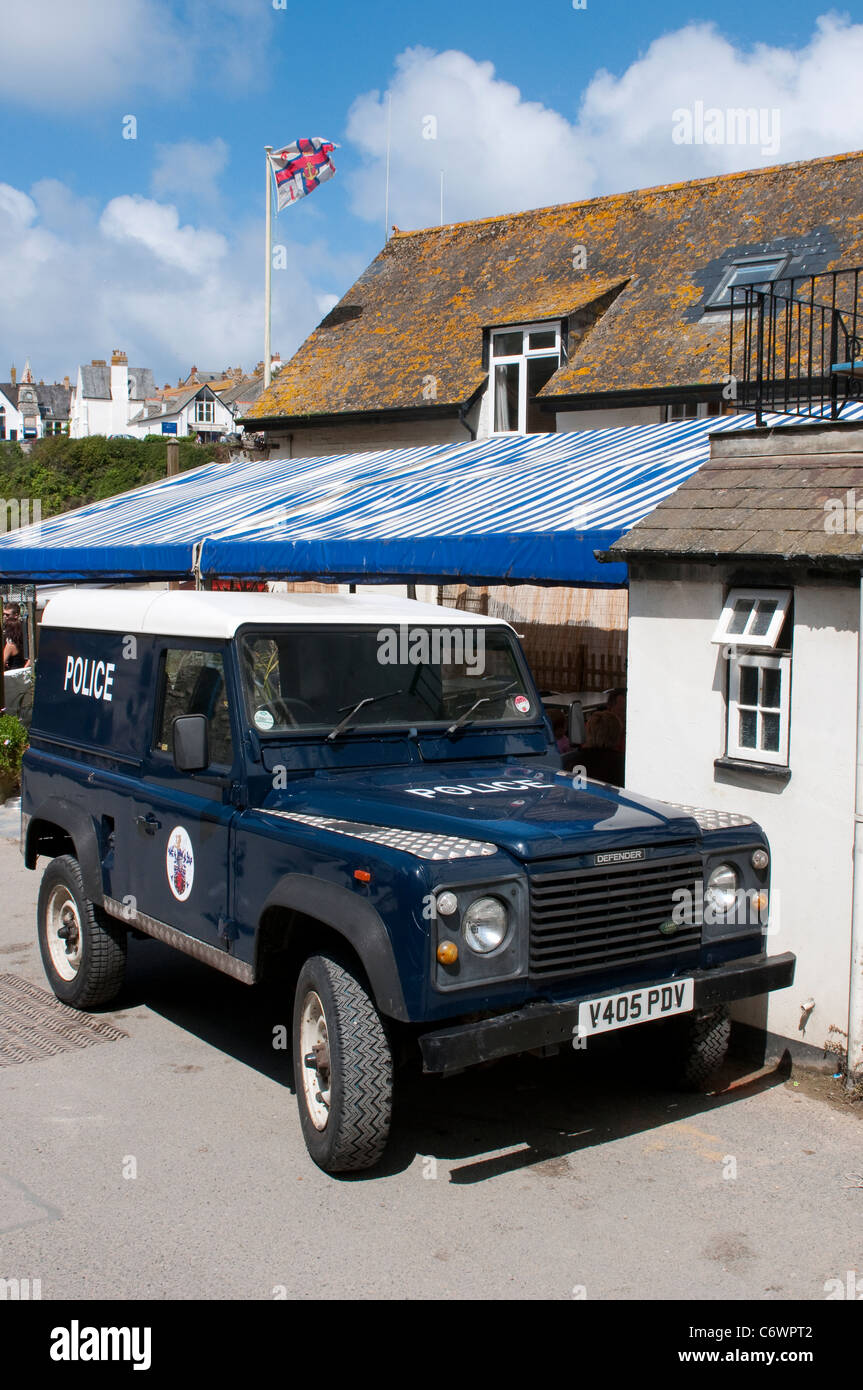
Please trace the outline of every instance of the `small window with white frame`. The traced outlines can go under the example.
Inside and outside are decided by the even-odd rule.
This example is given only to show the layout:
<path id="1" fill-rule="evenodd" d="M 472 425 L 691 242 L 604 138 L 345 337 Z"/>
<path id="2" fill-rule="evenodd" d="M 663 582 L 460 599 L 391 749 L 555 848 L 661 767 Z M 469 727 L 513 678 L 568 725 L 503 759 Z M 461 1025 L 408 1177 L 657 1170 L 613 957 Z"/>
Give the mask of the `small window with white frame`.
<path id="1" fill-rule="evenodd" d="M 791 590 L 731 589 L 725 602 L 720 620 L 711 640 L 717 644 L 773 650 L 780 638 L 791 600 Z"/>
<path id="2" fill-rule="evenodd" d="M 535 401 L 537 394 L 559 368 L 561 361 L 561 331 L 559 322 L 533 324 L 491 331 L 492 434 L 549 432 L 550 416 L 545 416 Z"/>
<path id="3" fill-rule="evenodd" d="M 787 767 L 789 762 L 791 659 L 791 590 L 731 589 L 711 641 L 720 645 L 729 663 L 726 756 L 744 761 Z"/>
<path id="4" fill-rule="evenodd" d="M 203 398 L 196 401 L 195 406 L 195 419 L 196 423 L 212 423 L 214 420 L 214 404 L 212 399 Z"/>

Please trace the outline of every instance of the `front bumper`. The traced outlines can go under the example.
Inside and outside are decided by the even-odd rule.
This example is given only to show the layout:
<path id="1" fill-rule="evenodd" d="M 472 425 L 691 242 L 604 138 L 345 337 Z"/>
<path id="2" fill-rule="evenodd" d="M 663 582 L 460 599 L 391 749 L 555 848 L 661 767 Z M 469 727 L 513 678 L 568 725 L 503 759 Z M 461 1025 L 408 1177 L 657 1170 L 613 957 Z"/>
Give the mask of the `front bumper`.
<path id="1" fill-rule="evenodd" d="M 491 1060 L 572 1039 L 577 1028 L 579 1007 L 582 1003 L 615 992 L 609 988 L 558 1001 L 529 1004 L 518 1010 L 489 1019 L 430 1032 L 419 1036 L 424 1072 L 443 1073 L 461 1069 L 483 1061 Z M 700 1010 L 789 987 L 793 982 L 797 957 L 791 952 L 773 956 L 761 955 L 731 962 L 719 968 L 687 971 L 685 977 L 694 979 L 694 1008 Z M 666 976 L 638 984 L 638 989 L 669 983 Z"/>

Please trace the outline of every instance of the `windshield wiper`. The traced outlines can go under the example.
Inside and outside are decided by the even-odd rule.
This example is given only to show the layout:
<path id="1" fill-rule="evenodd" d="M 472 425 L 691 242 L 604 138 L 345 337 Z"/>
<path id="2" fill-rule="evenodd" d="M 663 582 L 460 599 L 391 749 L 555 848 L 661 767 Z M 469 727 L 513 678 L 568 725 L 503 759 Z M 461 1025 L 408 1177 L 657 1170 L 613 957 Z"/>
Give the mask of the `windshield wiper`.
<path id="1" fill-rule="evenodd" d="M 340 733 L 348 727 L 356 714 L 365 706 L 374 703 L 405 693 L 404 690 L 395 690 L 378 695 L 364 698 L 351 708 L 344 719 L 327 735 L 326 741 L 334 741 Z M 346 706 L 340 708 L 338 712 L 350 708 Z"/>
<path id="2" fill-rule="evenodd" d="M 461 714 L 455 722 L 446 729 L 445 736 L 451 735 L 466 723 L 473 712 L 483 704 L 495 701 L 505 695 L 519 684 L 514 681 L 493 695 L 482 697 L 477 700 L 466 710 Z"/>

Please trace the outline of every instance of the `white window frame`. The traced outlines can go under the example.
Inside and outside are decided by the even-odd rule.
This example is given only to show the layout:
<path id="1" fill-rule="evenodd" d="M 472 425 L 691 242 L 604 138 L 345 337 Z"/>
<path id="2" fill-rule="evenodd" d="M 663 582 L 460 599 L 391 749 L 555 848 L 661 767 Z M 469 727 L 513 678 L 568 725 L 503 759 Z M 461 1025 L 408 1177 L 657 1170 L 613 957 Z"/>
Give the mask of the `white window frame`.
<path id="1" fill-rule="evenodd" d="M 730 590 L 724 604 L 720 619 L 711 639 L 712 643 L 730 647 L 771 650 L 775 649 L 791 603 L 792 593 L 791 589 L 748 589 L 739 588 Z M 765 634 L 752 634 L 751 630 L 756 614 L 756 606 L 760 600 L 775 601 L 776 609 Z M 729 629 L 737 606 L 740 602 L 750 602 L 751 610 L 743 631 L 739 633 L 731 633 Z"/>
<path id="2" fill-rule="evenodd" d="M 211 424 L 215 422 L 214 406 L 215 404 L 213 400 L 209 398 L 196 400 L 195 405 L 195 424 Z"/>
<path id="3" fill-rule="evenodd" d="M 489 373 L 491 425 L 489 434 L 501 436 L 526 433 L 527 421 L 527 361 L 531 358 L 549 358 L 557 355 L 558 370 L 561 364 L 562 342 L 561 321 L 539 322 L 494 328 L 490 330 L 489 355 Z M 496 378 L 496 367 L 510 365 L 517 362 L 519 369 L 518 425 L 516 430 L 495 430 Z M 497 336 L 519 332 L 522 334 L 522 353 L 494 356 L 494 341 Z M 530 349 L 528 334 L 535 332 L 553 332 L 555 336 L 555 347 Z"/>
<path id="4" fill-rule="evenodd" d="M 737 760 L 788 767 L 789 761 L 791 655 L 771 655 L 763 652 L 747 652 L 733 651 L 730 660 L 726 755 Z M 755 667 L 760 670 L 773 669 L 780 671 L 780 706 L 764 706 L 761 702 L 762 679 L 759 675 L 756 705 L 740 702 L 740 687 L 741 669 L 745 667 Z M 764 712 L 779 714 L 779 750 L 768 750 L 760 747 Z M 740 743 L 740 714 L 741 710 L 754 710 L 756 714 L 756 747 L 750 747 Z"/>

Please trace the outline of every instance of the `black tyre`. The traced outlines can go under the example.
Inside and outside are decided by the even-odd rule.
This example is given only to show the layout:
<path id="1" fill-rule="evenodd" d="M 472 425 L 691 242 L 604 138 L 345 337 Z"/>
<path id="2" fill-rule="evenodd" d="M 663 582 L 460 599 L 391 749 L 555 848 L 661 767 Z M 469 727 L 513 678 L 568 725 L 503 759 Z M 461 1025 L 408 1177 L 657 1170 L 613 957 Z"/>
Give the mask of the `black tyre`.
<path id="1" fill-rule="evenodd" d="M 306 959 L 297 982 L 293 1021 L 294 1076 L 302 1130 L 309 1153 L 316 1164 L 327 1172 L 362 1170 L 374 1166 L 382 1156 L 389 1133 L 392 1107 L 393 1075 L 392 1053 L 379 1013 L 357 971 L 346 964 L 323 954 Z"/>
<path id="2" fill-rule="evenodd" d="M 731 1023 L 727 1007 L 722 1005 L 710 1010 L 696 1013 L 686 1020 L 683 1045 L 684 1049 L 679 1079 L 685 1088 L 693 1090 L 703 1090 L 714 1080 L 726 1057 L 730 1038 Z"/>
<path id="3" fill-rule="evenodd" d="M 37 915 L 39 944 L 45 972 L 54 994 L 64 1003 L 83 1010 L 115 998 L 124 981 L 128 933 L 98 906 L 86 898 L 79 863 L 73 856 L 65 855 L 51 861 L 43 875 L 39 894 Z"/>

